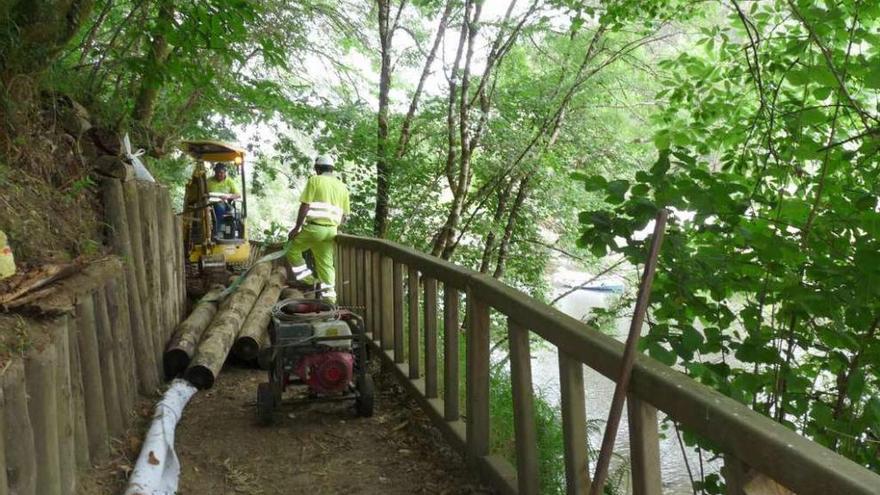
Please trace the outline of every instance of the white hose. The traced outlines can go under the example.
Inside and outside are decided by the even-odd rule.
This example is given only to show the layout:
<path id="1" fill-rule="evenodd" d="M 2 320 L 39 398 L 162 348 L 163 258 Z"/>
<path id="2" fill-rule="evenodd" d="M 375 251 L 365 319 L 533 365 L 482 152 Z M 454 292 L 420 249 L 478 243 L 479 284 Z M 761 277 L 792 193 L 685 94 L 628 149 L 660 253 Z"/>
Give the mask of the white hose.
<path id="1" fill-rule="evenodd" d="M 180 464 L 174 449 L 175 429 L 185 406 L 198 389 L 185 380 L 175 379 L 156 407 L 154 416 L 132 474 L 129 479 L 125 495 L 174 495 L 177 491 L 180 469 Z"/>

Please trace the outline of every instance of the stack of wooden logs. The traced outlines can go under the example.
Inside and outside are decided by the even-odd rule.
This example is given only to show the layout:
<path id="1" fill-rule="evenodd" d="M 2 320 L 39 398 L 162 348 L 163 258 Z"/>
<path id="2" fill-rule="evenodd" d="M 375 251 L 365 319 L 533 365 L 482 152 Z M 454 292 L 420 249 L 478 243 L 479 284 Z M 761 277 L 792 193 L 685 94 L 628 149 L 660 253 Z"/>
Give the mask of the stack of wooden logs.
<path id="1" fill-rule="evenodd" d="M 199 389 L 206 389 L 212 386 L 230 352 L 237 358 L 243 361 L 253 362 L 261 349 L 268 345 L 268 328 L 272 309 L 278 300 L 286 279 L 283 266 L 274 268 L 268 263 L 260 263 L 253 266 L 239 287 L 222 301 L 216 301 L 223 287 L 214 288 L 201 299 L 192 312 L 176 329 L 163 356 L 165 377 L 169 379 L 181 375 Z"/>

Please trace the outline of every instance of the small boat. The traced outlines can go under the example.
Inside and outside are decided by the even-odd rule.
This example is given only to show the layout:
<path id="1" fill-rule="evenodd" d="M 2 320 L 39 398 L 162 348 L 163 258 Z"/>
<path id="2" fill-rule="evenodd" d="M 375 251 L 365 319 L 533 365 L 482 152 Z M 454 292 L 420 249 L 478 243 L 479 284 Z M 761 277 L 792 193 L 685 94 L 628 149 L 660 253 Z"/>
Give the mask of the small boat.
<path id="1" fill-rule="evenodd" d="M 583 290 L 586 290 L 600 292 L 621 293 L 624 292 L 624 285 L 618 282 L 602 281 L 603 282 L 598 282 L 582 287 Z"/>

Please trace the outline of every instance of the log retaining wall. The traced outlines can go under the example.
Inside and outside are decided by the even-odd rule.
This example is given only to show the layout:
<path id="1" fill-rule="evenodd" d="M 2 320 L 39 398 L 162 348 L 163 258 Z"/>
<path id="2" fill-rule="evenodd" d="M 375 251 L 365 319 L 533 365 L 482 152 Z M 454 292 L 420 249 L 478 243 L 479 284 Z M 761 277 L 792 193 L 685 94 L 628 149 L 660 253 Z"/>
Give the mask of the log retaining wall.
<path id="1" fill-rule="evenodd" d="M 77 493 L 77 475 L 109 458 L 112 439 L 122 437 L 129 426 L 138 395 L 154 395 L 161 381 L 161 356 L 165 343 L 186 311 L 181 222 L 174 214 L 168 188 L 152 183 L 102 178 L 100 184 L 106 227 L 106 243 L 113 254 L 88 264 L 81 272 L 59 282 L 51 293 L 27 305 L 28 314 L 39 314 L 32 317 L 0 314 L 0 333 L 19 337 L 18 353 L 0 362 L 0 467 L 0 494 L 45 495 Z"/>

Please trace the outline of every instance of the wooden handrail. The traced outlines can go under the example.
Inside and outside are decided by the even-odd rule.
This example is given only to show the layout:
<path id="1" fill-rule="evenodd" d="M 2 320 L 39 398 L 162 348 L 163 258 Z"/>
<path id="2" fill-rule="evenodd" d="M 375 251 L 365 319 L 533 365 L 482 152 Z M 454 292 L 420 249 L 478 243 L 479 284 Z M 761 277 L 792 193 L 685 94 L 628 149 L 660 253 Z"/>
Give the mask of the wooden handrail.
<path id="1" fill-rule="evenodd" d="M 880 476 L 818 444 L 811 441 L 745 406 L 646 356 L 638 355 L 628 390 L 638 414 L 630 428 L 636 435 L 641 465 L 655 470 L 656 425 L 649 424 L 656 416 L 655 408 L 695 433 L 713 442 L 726 454 L 799 494 L 880 494 Z M 568 360 L 576 360 L 613 380 L 617 376 L 623 356 L 623 345 L 609 336 L 490 277 L 390 241 L 340 234 L 337 238 L 344 257 L 359 251 L 390 258 L 406 267 L 443 284 L 445 294 L 451 287 L 467 294 L 469 332 L 478 331 L 477 340 L 472 332 L 468 334 L 467 419 L 467 445 L 460 445 L 472 456 L 482 456 L 477 465 L 494 471 L 489 474 L 504 492 L 516 492 L 516 483 L 511 484 L 495 458 L 488 456 L 488 397 L 482 395 L 488 385 L 488 351 L 486 345 L 489 308 L 506 315 L 516 326 L 533 332 L 560 349 L 560 368 Z M 566 443 L 566 462 L 570 493 L 580 493 L 579 487 L 587 478 L 575 471 L 585 460 L 579 446 Z M 583 418 L 583 397 L 573 390 L 579 383 L 563 386 L 563 424 Z M 424 399 L 424 383 L 417 373 L 411 376 L 412 388 L 420 393 L 428 406 L 442 406 L 431 417 L 444 422 L 442 399 Z M 640 484 L 648 487 L 643 493 L 653 493 L 657 479 L 652 473 L 640 472 Z M 582 382 L 568 364 L 564 369 L 567 381 Z M 342 267 L 365 268 L 354 256 L 355 263 L 342 263 Z M 453 418 L 457 416 L 455 408 L 445 413 Z M 445 425 L 457 432 L 454 420 Z M 357 279 L 363 271 L 351 274 Z M 450 330 L 447 322 L 443 331 Z"/>

